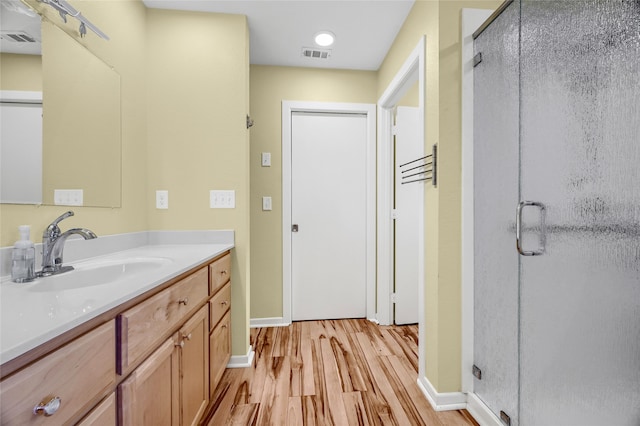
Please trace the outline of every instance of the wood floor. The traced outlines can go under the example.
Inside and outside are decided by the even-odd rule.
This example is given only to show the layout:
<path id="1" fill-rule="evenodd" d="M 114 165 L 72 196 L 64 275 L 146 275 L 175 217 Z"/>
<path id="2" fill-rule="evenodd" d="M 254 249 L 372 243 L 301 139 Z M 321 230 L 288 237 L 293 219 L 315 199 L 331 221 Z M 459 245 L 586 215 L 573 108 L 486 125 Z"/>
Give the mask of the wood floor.
<path id="1" fill-rule="evenodd" d="M 256 359 L 252 368 L 226 370 L 202 424 L 210 426 L 227 425 L 277 425 L 334 425 L 339 426 L 362 425 L 477 425 L 466 411 L 434 412 L 417 385 L 417 326 L 379 326 L 363 319 L 295 322 L 289 327 L 261 328 L 251 329 L 251 340 Z"/>

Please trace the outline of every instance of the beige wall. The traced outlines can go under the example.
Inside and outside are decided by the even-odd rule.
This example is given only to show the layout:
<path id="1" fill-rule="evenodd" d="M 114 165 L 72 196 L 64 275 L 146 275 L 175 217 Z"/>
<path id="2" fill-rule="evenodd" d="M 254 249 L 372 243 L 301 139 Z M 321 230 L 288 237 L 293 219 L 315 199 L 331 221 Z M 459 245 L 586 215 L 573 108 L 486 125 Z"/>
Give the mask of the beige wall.
<path id="1" fill-rule="evenodd" d="M 192 229 L 235 229 L 236 248 L 232 256 L 232 329 L 233 355 L 245 355 L 249 345 L 248 324 L 250 234 L 249 219 L 249 132 L 246 128 L 246 115 L 249 111 L 249 87 L 248 28 L 245 16 L 173 11 L 149 9 L 147 13 L 147 65 L 149 70 L 147 83 L 148 91 L 147 117 L 148 127 L 148 173 L 146 178 L 148 189 L 145 198 L 149 229 L 183 230 Z M 236 209 L 210 209 L 209 204 L 209 191 L 215 189 L 236 190 Z M 155 190 L 169 190 L 169 208 L 164 210 L 155 209 Z"/>
<path id="2" fill-rule="evenodd" d="M 460 17 L 462 8 L 475 8 L 496 9 L 501 1 L 448 1 L 427 1 L 417 0 L 379 71 L 378 93 L 382 94 L 422 35 L 426 35 L 426 64 L 425 149 L 430 151 L 432 144 L 438 144 L 438 188 L 427 186 L 425 201 L 426 216 L 425 233 L 426 246 L 425 273 L 425 370 L 428 379 L 439 392 L 459 391 L 461 384 L 461 238 L 460 232 L 461 198 L 461 71 Z"/>
<path id="3" fill-rule="evenodd" d="M 68 31 L 82 44 L 87 46 L 103 60 L 114 67 L 121 78 L 121 91 L 122 131 L 121 135 L 122 155 L 122 208 L 114 208 L 74 207 L 76 216 L 65 221 L 64 228 L 81 226 L 93 229 L 99 236 L 147 229 L 146 200 L 147 157 L 146 142 L 146 84 L 147 76 L 145 59 L 146 41 L 146 9 L 140 0 L 126 0 L 117 2 L 83 1 L 78 8 L 112 38 L 106 42 L 91 33 L 79 40 L 77 21 L 69 17 Z M 64 207 L 43 206 L 0 205 L 0 246 L 12 245 L 19 237 L 17 227 L 21 224 L 30 224 L 32 228 L 32 239 L 39 243 L 41 233 L 50 221 L 68 209 Z M 52 21 L 61 25 L 60 16 L 47 10 Z M 36 8 L 51 8 L 43 5 L 34 0 L 27 0 Z M 69 158 L 70 165 L 83 159 Z"/>
<path id="4" fill-rule="evenodd" d="M 251 268 L 252 281 L 251 318 L 260 318 L 283 317 L 282 303 L 282 202 L 281 145 L 282 141 L 281 124 L 281 104 L 282 100 L 297 101 L 340 102 L 357 103 L 376 103 L 377 72 L 262 66 L 252 65 L 251 70 L 251 116 L 256 123 L 251 129 L 251 233 L 252 237 Z M 260 160 L 261 152 L 271 152 L 272 167 L 261 167 Z M 262 196 L 272 196 L 273 211 L 262 211 Z"/>
<path id="5" fill-rule="evenodd" d="M 0 90 L 42 91 L 42 63 L 41 56 L 37 55 L 28 55 L 4 53 L 0 53 Z"/>

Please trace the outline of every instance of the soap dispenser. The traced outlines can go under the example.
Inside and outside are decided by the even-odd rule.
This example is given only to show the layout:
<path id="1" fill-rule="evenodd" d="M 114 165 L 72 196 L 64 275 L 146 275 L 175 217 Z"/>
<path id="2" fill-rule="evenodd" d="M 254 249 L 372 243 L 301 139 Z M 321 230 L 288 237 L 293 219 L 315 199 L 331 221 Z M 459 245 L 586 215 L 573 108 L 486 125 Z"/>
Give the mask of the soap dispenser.
<path id="1" fill-rule="evenodd" d="M 35 250 L 34 243 L 30 241 L 30 227 L 26 225 L 19 226 L 20 240 L 15 243 L 12 254 L 12 267 L 11 280 L 17 283 L 22 283 L 34 280 L 35 276 Z"/>

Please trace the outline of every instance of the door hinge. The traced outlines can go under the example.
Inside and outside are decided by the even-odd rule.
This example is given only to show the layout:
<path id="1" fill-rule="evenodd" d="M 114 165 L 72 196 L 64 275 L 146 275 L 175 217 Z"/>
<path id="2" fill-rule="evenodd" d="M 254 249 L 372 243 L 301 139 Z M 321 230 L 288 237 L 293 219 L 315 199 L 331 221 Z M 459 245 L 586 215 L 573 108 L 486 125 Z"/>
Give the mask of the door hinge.
<path id="1" fill-rule="evenodd" d="M 504 411 L 500 411 L 500 418 L 505 425 L 509 426 L 511 425 L 510 418 Z"/>
<path id="2" fill-rule="evenodd" d="M 474 364 L 472 368 L 472 373 L 478 380 L 482 380 L 482 373 L 481 369 Z"/>
<path id="3" fill-rule="evenodd" d="M 391 293 L 391 298 L 390 296 L 391 302 L 392 303 L 394 304 L 397 303 L 397 297 L 396 293 Z"/>
<path id="4" fill-rule="evenodd" d="M 398 213 L 397 209 L 392 209 L 391 214 L 391 216 L 392 220 L 396 220 L 398 217 Z"/>
<path id="5" fill-rule="evenodd" d="M 482 53 L 480 52 L 473 57 L 473 66 L 474 68 L 482 62 Z"/>

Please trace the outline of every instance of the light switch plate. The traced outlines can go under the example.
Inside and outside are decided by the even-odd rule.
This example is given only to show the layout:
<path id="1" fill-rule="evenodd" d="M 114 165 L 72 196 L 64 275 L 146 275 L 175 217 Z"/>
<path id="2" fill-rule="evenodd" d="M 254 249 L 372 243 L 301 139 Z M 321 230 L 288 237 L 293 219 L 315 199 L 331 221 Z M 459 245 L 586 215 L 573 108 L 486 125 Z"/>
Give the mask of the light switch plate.
<path id="1" fill-rule="evenodd" d="M 261 153 L 261 163 L 262 167 L 270 167 L 271 165 L 271 153 L 269 152 L 265 152 Z"/>
<path id="2" fill-rule="evenodd" d="M 156 208 L 159 209 L 168 209 L 168 191 L 166 190 L 157 190 L 156 193 Z"/>
<path id="3" fill-rule="evenodd" d="M 210 208 L 220 208 L 231 209 L 235 208 L 235 190 L 210 190 Z"/>
<path id="4" fill-rule="evenodd" d="M 79 206 L 83 205 L 83 189 L 54 189 L 54 205 Z"/>
<path id="5" fill-rule="evenodd" d="M 269 196 L 264 196 L 266 197 L 262 197 L 262 210 L 265 211 L 271 211 L 272 209 L 272 198 Z"/>

